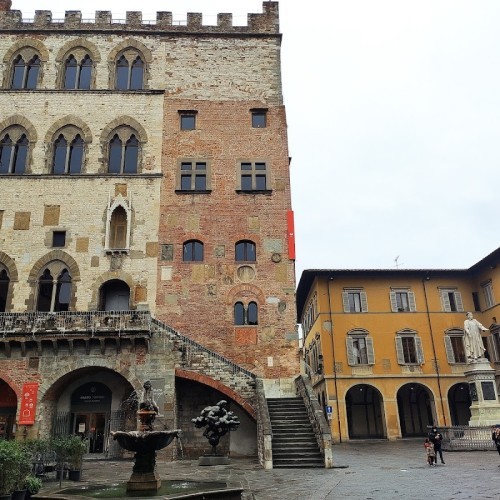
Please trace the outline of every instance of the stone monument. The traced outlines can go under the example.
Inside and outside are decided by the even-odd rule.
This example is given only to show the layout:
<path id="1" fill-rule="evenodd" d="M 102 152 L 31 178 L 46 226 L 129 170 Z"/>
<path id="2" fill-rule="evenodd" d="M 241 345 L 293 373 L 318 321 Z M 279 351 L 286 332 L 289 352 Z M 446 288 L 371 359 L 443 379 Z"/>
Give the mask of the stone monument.
<path id="1" fill-rule="evenodd" d="M 464 324 L 464 342 L 467 359 L 467 366 L 465 373 L 468 382 L 471 401 L 470 412 L 471 410 L 471 418 L 468 425 L 481 427 L 494 425 L 500 422 L 500 405 L 495 380 L 495 371 L 485 357 L 485 350 L 481 336 L 481 332 L 489 330 L 485 327 L 474 318 L 471 312 L 467 312 Z"/>

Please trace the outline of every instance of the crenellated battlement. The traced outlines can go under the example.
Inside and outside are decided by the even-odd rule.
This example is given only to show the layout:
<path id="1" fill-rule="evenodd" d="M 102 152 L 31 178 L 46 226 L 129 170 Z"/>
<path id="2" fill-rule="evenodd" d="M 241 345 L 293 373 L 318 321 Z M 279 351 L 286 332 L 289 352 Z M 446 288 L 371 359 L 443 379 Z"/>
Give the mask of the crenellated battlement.
<path id="1" fill-rule="evenodd" d="M 232 13 L 221 13 L 217 15 L 217 25 L 202 25 L 202 13 L 187 13 L 187 24 L 177 24 L 173 22 L 172 12 L 162 11 L 157 12 L 155 21 L 143 21 L 141 11 L 128 11 L 125 19 L 113 19 L 111 11 L 96 11 L 94 19 L 83 19 L 81 11 L 66 11 L 64 19 L 53 19 L 51 11 L 36 10 L 34 19 L 27 20 L 22 18 L 22 12 L 18 10 L 3 10 L 0 4 L 0 31 L 76 31 L 121 31 L 126 30 L 130 32 L 158 32 L 228 34 L 275 34 L 279 33 L 279 14 L 277 1 L 263 1 L 263 14 L 251 13 L 247 15 L 247 26 L 233 26 Z"/>

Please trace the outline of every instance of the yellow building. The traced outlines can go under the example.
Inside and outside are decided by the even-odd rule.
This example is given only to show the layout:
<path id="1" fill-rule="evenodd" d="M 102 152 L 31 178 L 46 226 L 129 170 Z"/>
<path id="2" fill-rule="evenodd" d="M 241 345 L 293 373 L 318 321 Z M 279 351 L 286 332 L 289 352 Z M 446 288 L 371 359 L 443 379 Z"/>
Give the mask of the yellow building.
<path id="1" fill-rule="evenodd" d="M 318 399 L 331 423 L 332 436 L 335 442 L 361 438 L 384 438 L 393 439 L 427 434 L 427 425 L 469 425 L 471 400 L 465 375 L 466 361 L 463 334 L 463 324 L 467 310 L 490 331 L 482 332 L 487 355 L 496 371 L 497 388 L 500 377 L 500 323 L 500 306 L 495 297 L 500 297 L 500 247 L 469 269 L 369 270 L 304 270 L 297 291 L 297 314 L 304 333 L 304 365 Z"/>

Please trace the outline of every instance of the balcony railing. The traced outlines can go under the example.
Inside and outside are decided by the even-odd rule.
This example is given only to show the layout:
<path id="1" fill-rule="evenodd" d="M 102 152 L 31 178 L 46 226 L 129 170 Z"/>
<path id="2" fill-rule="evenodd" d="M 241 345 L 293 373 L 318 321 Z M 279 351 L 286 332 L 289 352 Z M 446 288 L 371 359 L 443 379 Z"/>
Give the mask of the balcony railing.
<path id="1" fill-rule="evenodd" d="M 123 311 L 62 312 L 34 312 L 12 313 L 0 313 L 0 335 L 4 338 L 14 336 L 30 336 L 34 337 L 54 334 L 63 336 L 78 333 L 86 333 L 91 336 L 104 335 L 111 333 L 119 335 L 141 331 L 151 335 L 151 314 L 147 311 L 139 311 L 125 310 Z"/>

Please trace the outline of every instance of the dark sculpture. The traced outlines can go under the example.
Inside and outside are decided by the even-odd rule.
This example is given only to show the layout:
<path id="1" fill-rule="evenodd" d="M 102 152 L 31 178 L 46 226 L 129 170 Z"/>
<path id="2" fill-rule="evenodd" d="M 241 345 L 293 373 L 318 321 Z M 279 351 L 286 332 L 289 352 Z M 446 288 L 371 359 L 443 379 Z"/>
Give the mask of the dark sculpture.
<path id="1" fill-rule="evenodd" d="M 220 400 L 215 406 L 209 406 L 203 409 L 200 415 L 192 420 L 196 427 L 197 428 L 207 427 L 202 435 L 205 436 L 212 447 L 212 455 L 216 455 L 216 447 L 219 443 L 221 437 L 229 431 L 233 431 L 237 429 L 240 424 L 240 422 L 237 416 L 235 416 L 233 412 L 226 409 L 228 403 L 224 400 Z"/>
<path id="2" fill-rule="evenodd" d="M 111 432 L 113 439 L 117 440 L 121 447 L 129 451 L 135 452 L 134 458 L 135 460 L 132 475 L 127 484 L 127 491 L 157 490 L 162 485 L 156 469 L 156 451 L 168 446 L 172 441 L 180 435 L 181 430 L 165 431 L 153 431 L 153 422 L 160 411 L 154 399 L 151 382 L 145 381 L 140 401 L 136 390 L 124 403 L 129 410 L 136 410 L 139 421 L 137 431 L 122 432 L 124 431 Z"/>

